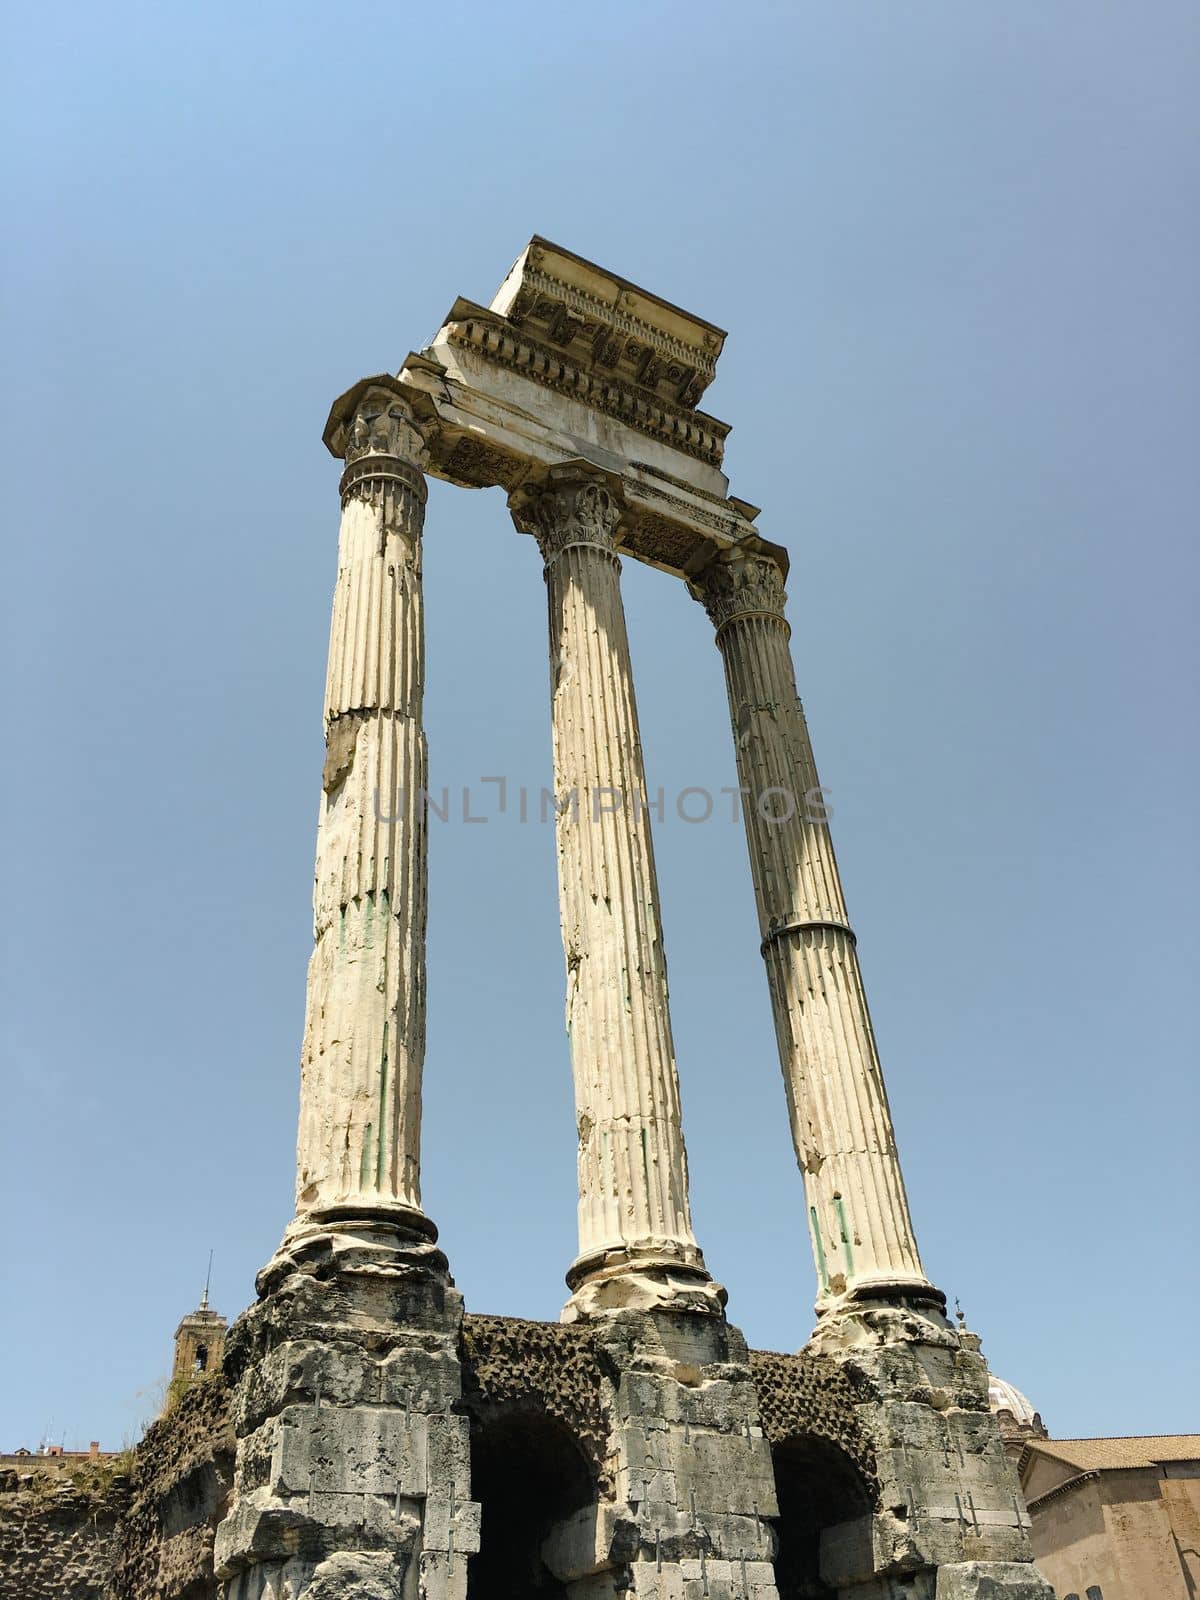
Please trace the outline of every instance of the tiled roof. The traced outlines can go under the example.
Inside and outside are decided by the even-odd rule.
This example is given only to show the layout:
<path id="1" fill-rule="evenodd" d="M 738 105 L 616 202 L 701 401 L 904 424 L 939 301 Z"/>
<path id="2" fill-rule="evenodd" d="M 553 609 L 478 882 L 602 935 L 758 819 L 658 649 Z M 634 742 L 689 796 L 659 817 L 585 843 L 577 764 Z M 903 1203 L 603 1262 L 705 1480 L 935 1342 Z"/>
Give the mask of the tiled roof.
<path id="1" fill-rule="evenodd" d="M 1031 1451 L 1050 1456 L 1083 1472 L 1146 1467 L 1165 1462 L 1200 1460 L 1200 1434 L 1062 1440 L 1058 1439 L 1030 1440 L 1027 1447 Z"/>

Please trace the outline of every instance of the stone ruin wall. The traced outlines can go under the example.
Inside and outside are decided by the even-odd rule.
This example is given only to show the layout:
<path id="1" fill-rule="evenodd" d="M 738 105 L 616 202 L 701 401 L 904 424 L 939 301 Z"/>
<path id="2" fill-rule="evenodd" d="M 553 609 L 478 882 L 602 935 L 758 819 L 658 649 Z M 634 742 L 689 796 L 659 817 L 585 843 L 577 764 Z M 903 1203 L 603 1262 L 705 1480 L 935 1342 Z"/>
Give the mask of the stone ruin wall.
<path id="1" fill-rule="evenodd" d="M 45 1465 L 40 1458 L 31 1457 L 29 1468 L 0 1471 L 0 1600 L 106 1600 L 130 1496 L 130 1475 L 125 1457 L 95 1463 L 85 1461 L 66 1470 Z"/>
<path id="2" fill-rule="evenodd" d="M 228 1389 L 220 1373 L 192 1386 L 168 1415 L 154 1422 L 135 1451 L 97 1463 L 83 1462 L 69 1469 L 51 1468 L 32 1457 L 30 1470 L 0 1472 L 0 1600 L 208 1600 L 215 1595 L 212 1558 L 213 1531 L 225 1508 L 231 1479 L 234 1441 L 228 1418 Z"/>
<path id="3" fill-rule="evenodd" d="M 186 1389 L 172 1411 L 151 1426 L 135 1453 L 128 1507 L 115 1553 L 114 1569 L 102 1600 L 208 1600 L 217 1593 L 213 1573 L 213 1541 L 215 1529 L 226 1508 L 233 1471 L 234 1438 L 229 1417 L 229 1389 L 221 1373 L 216 1373 Z"/>
<path id="4" fill-rule="evenodd" d="M 153 1424 L 133 1454 L 118 1464 L 82 1465 L 71 1474 L 37 1468 L 0 1477 L 0 1600 L 217 1600 L 212 1558 L 214 1532 L 228 1505 L 234 1454 L 229 1387 L 220 1372 L 188 1388 L 173 1411 Z M 611 1494 L 611 1468 L 606 1456 L 610 1425 L 604 1406 L 601 1362 L 589 1327 L 468 1314 L 463 1327 L 464 1408 L 477 1427 L 503 1416 L 536 1411 L 563 1423 L 590 1462 L 600 1494 Z M 811 1354 L 750 1353 L 765 1435 L 773 1445 L 799 1434 L 826 1440 L 842 1449 L 873 1489 L 877 1484 L 874 1449 L 855 1410 L 863 1397 L 836 1366 Z"/>

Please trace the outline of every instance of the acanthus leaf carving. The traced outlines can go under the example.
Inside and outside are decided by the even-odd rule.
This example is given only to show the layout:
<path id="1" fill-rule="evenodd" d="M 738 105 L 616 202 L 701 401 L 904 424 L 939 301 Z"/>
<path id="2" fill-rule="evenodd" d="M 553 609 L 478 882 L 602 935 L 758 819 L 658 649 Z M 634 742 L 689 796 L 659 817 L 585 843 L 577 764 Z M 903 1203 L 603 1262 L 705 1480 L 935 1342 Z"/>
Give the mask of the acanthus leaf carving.
<path id="1" fill-rule="evenodd" d="M 786 598 L 781 570 L 771 557 L 759 552 L 735 550 L 720 555 L 689 583 L 690 593 L 703 604 L 714 625 L 718 629 L 737 616 L 751 614 L 783 617 Z"/>
<path id="2" fill-rule="evenodd" d="M 346 433 L 345 462 L 349 465 L 368 455 L 390 457 L 422 467 L 427 457 L 425 442 L 414 421 L 411 406 L 403 397 L 381 387 L 371 387 L 360 399 Z"/>
<path id="3" fill-rule="evenodd" d="M 573 545 L 591 545 L 610 553 L 614 551 L 616 534 L 624 509 L 621 498 L 603 477 L 584 474 L 567 478 L 555 477 L 524 493 L 514 511 L 519 527 L 536 538 L 547 565 L 564 549 Z"/>

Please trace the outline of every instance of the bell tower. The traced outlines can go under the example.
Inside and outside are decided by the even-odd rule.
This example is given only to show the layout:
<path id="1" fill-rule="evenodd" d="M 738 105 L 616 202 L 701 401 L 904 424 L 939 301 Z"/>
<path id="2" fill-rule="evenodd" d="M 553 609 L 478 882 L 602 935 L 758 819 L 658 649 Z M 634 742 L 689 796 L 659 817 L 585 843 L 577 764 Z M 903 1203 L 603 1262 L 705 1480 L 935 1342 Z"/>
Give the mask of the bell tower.
<path id="1" fill-rule="evenodd" d="M 176 1403 L 183 1391 L 195 1381 L 213 1372 L 220 1370 L 227 1331 L 227 1319 L 209 1307 L 209 1293 L 211 1270 L 211 1258 L 210 1254 L 209 1271 L 198 1308 L 182 1318 L 175 1332 L 174 1360 L 168 1394 L 168 1410 Z"/>

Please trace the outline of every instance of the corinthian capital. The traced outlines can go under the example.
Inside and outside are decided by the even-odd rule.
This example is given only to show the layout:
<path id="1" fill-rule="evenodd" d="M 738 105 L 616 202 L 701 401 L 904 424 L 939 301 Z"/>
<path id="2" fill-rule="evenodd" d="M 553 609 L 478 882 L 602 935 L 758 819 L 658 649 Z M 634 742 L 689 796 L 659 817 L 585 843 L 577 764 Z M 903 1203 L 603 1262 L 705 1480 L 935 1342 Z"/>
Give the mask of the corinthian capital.
<path id="1" fill-rule="evenodd" d="M 770 556 L 756 551 L 735 550 L 720 553 L 688 586 L 693 597 L 700 600 L 717 630 L 737 616 L 751 614 L 783 617 L 786 596 L 780 567 Z"/>
<path id="2" fill-rule="evenodd" d="M 381 389 L 372 388 L 361 398 L 348 427 L 345 458 L 347 466 L 368 455 L 378 455 L 396 458 L 409 464 L 421 464 L 425 455 L 424 440 L 414 424 L 411 408 L 406 401 Z"/>
<path id="3" fill-rule="evenodd" d="M 415 414 L 419 397 L 393 377 L 381 375 L 360 381 L 334 403 L 324 434 L 325 442 L 333 454 L 344 459 L 348 467 L 366 457 L 387 457 L 420 469 L 426 464 L 428 451 Z"/>
<path id="4" fill-rule="evenodd" d="M 614 551 L 616 531 L 625 508 L 619 479 L 585 463 L 568 463 L 551 468 L 536 485 L 522 487 L 510 500 L 510 508 L 519 531 L 533 534 L 548 566 L 563 549 L 575 545 L 591 545 L 610 553 Z"/>

